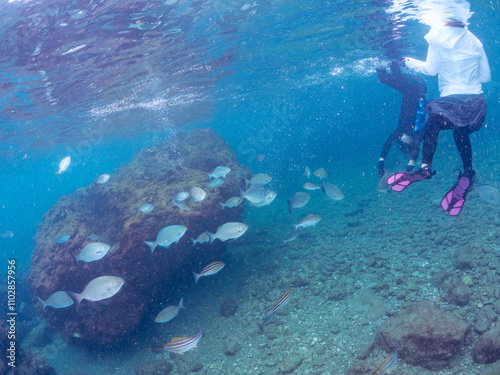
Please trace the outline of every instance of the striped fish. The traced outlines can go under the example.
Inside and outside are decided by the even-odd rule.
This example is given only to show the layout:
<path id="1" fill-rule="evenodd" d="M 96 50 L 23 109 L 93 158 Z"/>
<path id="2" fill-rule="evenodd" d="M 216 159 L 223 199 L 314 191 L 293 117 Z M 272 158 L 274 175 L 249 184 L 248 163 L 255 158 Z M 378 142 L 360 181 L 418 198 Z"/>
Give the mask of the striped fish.
<path id="1" fill-rule="evenodd" d="M 194 272 L 193 273 L 195 279 L 195 283 L 197 283 L 200 277 L 207 276 L 215 274 L 221 270 L 225 265 L 225 264 L 219 261 L 216 261 L 209 264 L 205 267 L 203 269 L 199 274 Z"/>
<path id="2" fill-rule="evenodd" d="M 394 347 L 394 351 L 386 357 L 384 361 L 382 363 L 371 375 L 389 374 L 396 365 L 398 354 L 397 349 L 395 344 L 391 339 L 391 343 L 392 343 Z"/>
<path id="3" fill-rule="evenodd" d="M 292 292 L 294 292 L 294 289 L 289 289 L 282 294 L 267 313 L 265 314 L 265 318 L 262 324 L 257 324 L 261 330 L 273 319 L 276 312 L 283 307 L 289 302 L 290 298 Z"/>
<path id="4" fill-rule="evenodd" d="M 187 337 L 178 337 L 174 338 L 163 346 L 163 349 L 167 351 L 183 355 L 185 352 L 195 348 L 197 345 L 199 340 L 204 336 L 204 332 L 200 324 L 198 324 L 199 329 L 199 333 L 195 336 Z"/>

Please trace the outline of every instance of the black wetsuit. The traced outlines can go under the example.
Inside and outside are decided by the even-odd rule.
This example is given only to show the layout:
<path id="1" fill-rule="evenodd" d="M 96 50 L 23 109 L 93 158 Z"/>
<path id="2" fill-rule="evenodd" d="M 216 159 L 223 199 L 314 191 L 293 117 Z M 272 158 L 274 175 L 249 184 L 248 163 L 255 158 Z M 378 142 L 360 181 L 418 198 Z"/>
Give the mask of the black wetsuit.
<path id="1" fill-rule="evenodd" d="M 391 74 L 385 68 L 377 68 L 377 73 L 381 82 L 399 91 L 403 96 L 398 126 L 388 138 L 384 144 L 379 161 L 379 178 L 384 174 L 384 162 L 392 145 L 405 134 L 409 135 L 413 139 L 407 150 L 410 157 L 410 162 L 414 163 L 418 156 L 424 129 L 415 130 L 415 126 L 417 121 L 417 113 L 421 106 L 421 101 L 426 101 L 427 86 L 424 80 L 412 74 L 402 74 L 399 62 L 395 61 L 390 65 Z M 414 164 L 409 164 L 408 169 L 412 168 Z"/>

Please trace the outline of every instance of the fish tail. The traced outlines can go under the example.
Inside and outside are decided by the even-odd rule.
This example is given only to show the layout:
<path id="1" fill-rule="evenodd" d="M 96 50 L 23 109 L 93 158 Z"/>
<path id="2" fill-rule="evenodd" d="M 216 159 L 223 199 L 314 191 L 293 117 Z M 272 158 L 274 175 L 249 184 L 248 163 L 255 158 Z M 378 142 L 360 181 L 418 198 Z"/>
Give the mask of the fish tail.
<path id="1" fill-rule="evenodd" d="M 37 296 L 37 297 L 39 301 L 43 306 L 43 311 L 45 310 L 46 306 L 45 300 L 44 302 L 40 297 Z"/>
<path id="2" fill-rule="evenodd" d="M 288 205 L 289 209 L 289 214 L 293 213 L 292 212 L 292 208 L 290 200 L 287 200 Z"/>
<path id="3" fill-rule="evenodd" d="M 200 275 L 194 272 L 193 273 L 195 279 L 195 283 L 197 283 L 200 277 Z"/>
<path id="4" fill-rule="evenodd" d="M 201 335 L 202 338 L 205 334 L 205 333 L 200 323 L 198 323 L 199 332 Z"/>
<path id="5" fill-rule="evenodd" d="M 297 230 L 298 229 L 298 225 L 294 224 L 292 224 L 292 228 L 293 226 L 294 230 Z"/>
<path id="6" fill-rule="evenodd" d="M 259 329 L 259 331 L 261 334 L 264 330 L 264 325 L 266 324 L 262 323 L 256 323 Z"/>
<path id="7" fill-rule="evenodd" d="M 213 234 L 205 230 L 205 231 L 207 234 L 209 238 L 209 243 L 212 244 L 215 239 L 215 234 Z"/>
<path id="8" fill-rule="evenodd" d="M 55 172 L 56 175 L 61 175 L 61 173 L 59 172 Z"/>
<path id="9" fill-rule="evenodd" d="M 144 241 L 144 243 L 148 245 L 151 251 L 151 253 L 153 253 L 156 246 L 157 245 L 156 242 L 152 242 Z"/>
<path id="10" fill-rule="evenodd" d="M 220 203 L 219 201 L 220 206 L 221 204 L 222 210 L 225 208 L 225 204 L 224 203 Z"/>
<path id="11" fill-rule="evenodd" d="M 212 180 L 213 176 L 212 174 L 207 174 L 207 177 L 208 175 L 210 182 Z"/>
<path id="12" fill-rule="evenodd" d="M 66 291 L 71 298 L 75 301 L 76 311 L 78 311 L 80 304 L 83 298 L 82 299 L 82 294 L 78 294 L 73 292 L 67 291 Z"/>
<path id="13" fill-rule="evenodd" d="M 179 309 L 185 309 L 185 307 L 183 302 L 183 298 L 182 296 L 179 304 L 179 306 L 178 304 Z"/>
<path id="14" fill-rule="evenodd" d="M 194 247 L 196 243 L 196 242 L 197 241 L 192 238 L 189 239 L 192 241 L 192 246 Z"/>
<path id="15" fill-rule="evenodd" d="M 325 184 L 324 181 L 321 185 L 321 189 L 322 193 L 325 193 L 326 192 L 325 188 Z"/>
<path id="16" fill-rule="evenodd" d="M 244 176 L 245 184 L 246 189 L 248 189 L 248 184 L 249 182 L 247 178 L 245 177 Z"/>

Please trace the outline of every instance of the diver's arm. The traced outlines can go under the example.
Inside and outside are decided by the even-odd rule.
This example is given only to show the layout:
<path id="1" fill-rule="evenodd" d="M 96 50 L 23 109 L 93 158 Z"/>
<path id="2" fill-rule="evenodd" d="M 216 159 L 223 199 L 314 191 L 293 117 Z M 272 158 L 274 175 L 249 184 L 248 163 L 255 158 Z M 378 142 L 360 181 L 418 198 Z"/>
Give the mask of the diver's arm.
<path id="1" fill-rule="evenodd" d="M 405 65 L 409 68 L 415 70 L 415 71 L 426 75 L 433 76 L 437 75 L 440 68 L 441 60 L 440 56 L 435 48 L 432 44 L 429 44 L 426 62 L 421 61 L 411 58 L 404 58 Z"/>
<path id="2" fill-rule="evenodd" d="M 480 64 L 479 77 L 480 82 L 483 83 L 489 82 L 491 79 L 491 75 L 490 68 L 487 57 L 485 53 L 484 49 L 482 49 Z"/>

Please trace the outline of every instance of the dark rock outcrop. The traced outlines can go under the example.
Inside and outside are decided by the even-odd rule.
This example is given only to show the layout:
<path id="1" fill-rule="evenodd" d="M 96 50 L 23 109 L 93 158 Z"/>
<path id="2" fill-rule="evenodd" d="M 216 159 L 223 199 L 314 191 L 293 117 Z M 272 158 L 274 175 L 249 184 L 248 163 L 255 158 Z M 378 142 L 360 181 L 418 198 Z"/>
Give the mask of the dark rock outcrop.
<path id="1" fill-rule="evenodd" d="M 174 367 L 172 363 L 167 360 L 155 360 L 143 363 L 137 367 L 134 371 L 137 375 L 168 375 L 172 372 Z"/>
<path id="2" fill-rule="evenodd" d="M 235 314 L 238 308 L 238 305 L 236 300 L 232 296 L 228 296 L 230 297 L 225 298 L 220 307 L 220 312 L 222 316 L 229 317 Z"/>
<path id="3" fill-rule="evenodd" d="M 482 364 L 487 364 L 495 362 L 500 360 L 500 328 L 498 326 L 484 333 L 479 339 L 474 348 L 473 353 L 473 358 L 474 362 Z"/>
<path id="4" fill-rule="evenodd" d="M 45 215 L 35 238 L 35 249 L 32 255 L 30 281 L 34 296 L 45 299 L 54 292 L 64 290 L 80 293 L 91 280 L 102 275 L 117 275 L 126 281 L 119 293 L 106 301 L 92 302 L 84 300 L 76 313 L 75 306 L 61 309 L 46 308 L 42 315 L 64 336 L 83 343 L 107 346 L 128 338 L 138 327 L 145 314 L 161 300 L 165 300 L 178 280 L 192 281 L 191 270 L 203 268 L 209 261 L 218 260 L 226 245 L 218 240 L 210 245 L 206 243 L 193 247 L 190 238 L 195 238 L 205 230 L 213 232 L 223 223 L 241 220 L 242 206 L 221 210 L 219 203 L 239 194 L 241 179 L 236 171 L 238 166 L 236 156 L 225 142 L 211 129 L 200 129 L 189 132 L 179 132 L 167 141 L 138 152 L 131 162 L 119 168 L 106 184 L 93 184 L 61 198 Z M 100 235 L 99 241 L 110 244 L 113 248 L 103 259 L 89 263 L 75 262 L 74 256 L 91 241 L 87 236 L 93 233 Z M 177 244 L 173 244 L 166 249 L 158 246 L 152 255 L 144 241 L 154 241 L 159 231 L 167 225 L 187 225 L 187 231 Z M 188 191 L 195 186 L 203 188 L 208 194 L 203 201 L 196 203 L 190 200 L 190 211 L 181 210 L 173 204 L 172 197 L 182 191 Z M 222 186 L 215 188 L 208 186 L 208 175 L 218 166 L 226 166 L 232 169 Z M 53 242 L 59 233 L 66 233 L 72 237 L 61 245 Z M 145 203 L 151 203 L 156 207 L 149 213 L 138 212 L 138 208 Z M 34 298 L 40 313 L 42 307 Z"/>
<path id="5" fill-rule="evenodd" d="M 451 359 L 457 352 L 471 329 L 471 325 L 455 316 L 442 310 L 434 303 L 426 301 L 421 301 L 393 316 L 383 324 L 376 336 L 376 344 L 388 352 L 392 351 L 391 338 L 395 343 L 398 349 L 398 354 L 401 359 L 410 364 L 437 371 L 446 367 Z"/>

